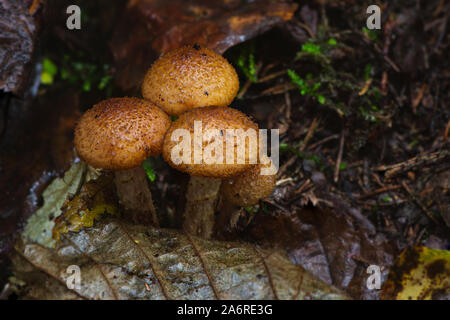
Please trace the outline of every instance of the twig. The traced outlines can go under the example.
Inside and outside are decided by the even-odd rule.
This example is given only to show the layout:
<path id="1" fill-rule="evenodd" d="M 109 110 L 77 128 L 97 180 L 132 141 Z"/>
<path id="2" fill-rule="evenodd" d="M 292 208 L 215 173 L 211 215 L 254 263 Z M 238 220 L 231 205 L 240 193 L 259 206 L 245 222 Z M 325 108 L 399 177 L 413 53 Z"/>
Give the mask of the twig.
<path id="1" fill-rule="evenodd" d="M 449 120 L 444 131 L 444 142 L 447 142 L 448 140 L 450 129 L 450 122 Z"/>
<path id="2" fill-rule="evenodd" d="M 426 230 L 426 228 L 423 228 L 419 233 L 417 237 L 414 242 L 414 245 L 417 245 L 415 246 L 419 245 L 420 242 Z"/>
<path id="3" fill-rule="evenodd" d="M 339 151 L 338 156 L 336 161 L 336 165 L 334 175 L 334 182 L 337 183 L 339 179 L 339 175 L 340 167 L 342 159 L 344 146 L 345 136 L 345 129 L 342 129 L 340 140 Z"/>
<path id="4" fill-rule="evenodd" d="M 252 83 L 250 79 L 249 78 L 243 86 L 241 90 L 238 94 L 236 98 L 238 99 L 242 99 L 242 98 L 245 94 Z"/>
<path id="5" fill-rule="evenodd" d="M 279 186 L 289 182 L 291 182 L 295 180 L 291 177 L 289 177 L 287 178 L 278 180 L 277 182 L 276 180 L 276 186 Z"/>
<path id="6" fill-rule="evenodd" d="M 307 179 L 298 189 L 293 192 L 296 194 L 302 193 L 308 186 L 310 186 L 311 179 Z"/>
<path id="7" fill-rule="evenodd" d="M 285 70 L 281 70 L 283 71 L 278 71 L 270 74 L 259 79 L 258 82 L 259 83 L 267 82 L 268 81 L 283 75 L 286 74 L 287 71 Z"/>
<path id="8" fill-rule="evenodd" d="M 299 152 L 303 152 L 308 142 L 312 137 L 319 123 L 318 119 L 314 118 L 311 123 L 309 128 L 307 134 L 303 140 L 299 148 Z M 291 165 L 295 162 L 297 156 L 295 155 L 282 165 L 278 172 L 278 177 L 281 177 L 283 172 Z"/>
<path id="9" fill-rule="evenodd" d="M 296 155 L 292 155 L 280 168 L 278 171 L 277 177 L 281 177 L 285 170 L 291 165 L 295 162 L 297 156 Z"/>
<path id="10" fill-rule="evenodd" d="M 249 88 L 251 86 L 252 82 L 249 78 L 246 83 L 244 85 L 239 93 L 238 92 L 237 99 L 241 99 L 245 94 Z M 257 76 L 259 72 L 260 71 L 262 66 L 262 62 L 259 62 L 256 67 L 255 74 Z"/>
<path id="11" fill-rule="evenodd" d="M 403 162 L 391 165 L 385 166 L 385 165 L 375 168 L 376 171 L 386 171 L 385 176 L 386 180 L 393 177 L 403 172 L 413 170 L 411 169 L 416 169 L 420 167 L 427 166 L 434 164 L 447 158 L 450 156 L 449 150 L 443 150 L 435 152 L 429 154 L 421 155 L 414 157 Z"/>
<path id="12" fill-rule="evenodd" d="M 298 88 L 294 85 L 290 83 L 288 84 L 283 83 L 267 89 L 261 92 L 260 96 L 271 95 L 275 95 L 284 93 L 284 92 L 297 89 Z"/>
<path id="13" fill-rule="evenodd" d="M 286 119 L 288 123 L 288 125 L 291 121 L 291 113 L 292 105 L 290 97 L 289 91 L 287 90 L 284 95 L 285 95 L 286 109 Z"/>
<path id="14" fill-rule="evenodd" d="M 429 219 L 433 221 L 436 225 L 439 225 L 439 223 L 429 210 L 425 207 L 419 199 L 415 196 L 407 185 L 403 180 L 401 183 L 402 186 L 415 203 L 423 210 Z"/>
<path id="15" fill-rule="evenodd" d="M 309 127 L 307 134 L 301 144 L 301 145 L 299 149 L 300 152 L 303 152 L 307 145 L 309 141 L 313 136 L 316 129 L 320 121 L 319 122 L 316 116 L 312 121 Z"/>
<path id="16" fill-rule="evenodd" d="M 381 193 L 394 190 L 401 188 L 401 186 L 400 185 L 396 185 L 394 186 L 389 186 L 377 189 L 373 191 L 368 192 L 364 194 L 357 196 L 356 199 L 359 200 L 367 198 Z"/>
<path id="17" fill-rule="evenodd" d="M 416 114 L 417 112 L 417 108 L 422 100 L 424 93 L 427 88 L 427 84 L 423 83 L 418 93 L 414 99 L 412 101 L 412 105 L 411 103 L 413 114 Z"/>
<path id="18" fill-rule="evenodd" d="M 266 199 L 262 199 L 262 201 L 271 205 L 287 213 L 290 213 L 290 211 L 283 207 L 273 201 Z"/>
<path id="19" fill-rule="evenodd" d="M 308 147 L 308 150 L 312 150 L 321 145 L 331 140 L 333 140 L 339 138 L 339 136 L 338 134 L 334 134 L 317 142 L 313 144 Z"/>
<path id="20" fill-rule="evenodd" d="M 314 33 L 311 29 L 307 24 L 301 22 L 297 22 L 298 25 L 306 30 L 311 38 L 315 38 L 315 34 Z"/>

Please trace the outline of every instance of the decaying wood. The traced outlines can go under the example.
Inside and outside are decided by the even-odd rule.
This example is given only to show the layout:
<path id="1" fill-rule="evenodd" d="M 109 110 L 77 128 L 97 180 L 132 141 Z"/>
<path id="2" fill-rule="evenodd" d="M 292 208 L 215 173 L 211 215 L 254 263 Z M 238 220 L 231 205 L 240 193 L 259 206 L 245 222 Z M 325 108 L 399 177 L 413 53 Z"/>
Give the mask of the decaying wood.
<path id="1" fill-rule="evenodd" d="M 385 178 L 389 179 L 401 173 L 420 168 L 428 166 L 442 162 L 450 157 L 450 152 L 446 149 L 423 155 L 419 155 L 410 159 L 406 161 L 391 165 L 384 165 L 379 167 L 374 170 L 378 171 L 385 171 Z"/>

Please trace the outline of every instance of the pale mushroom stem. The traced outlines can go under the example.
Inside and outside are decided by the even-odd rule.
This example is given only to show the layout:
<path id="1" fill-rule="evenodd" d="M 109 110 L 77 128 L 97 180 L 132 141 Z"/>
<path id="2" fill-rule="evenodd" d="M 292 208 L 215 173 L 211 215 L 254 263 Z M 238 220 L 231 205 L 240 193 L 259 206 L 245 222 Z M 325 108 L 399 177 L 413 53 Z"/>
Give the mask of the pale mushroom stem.
<path id="1" fill-rule="evenodd" d="M 140 166 L 132 169 L 126 170 L 115 171 L 115 182 L 119 201 L 127 214 L 131 215 L 131 219 L 136 223 L 140 223 L 146 225 L 150 224 L 156 227 L 159 227 L 159 222 L 157 217 L 155 208 L 153 204 L 151 192 L 148 185 L 146 171 Z"/>
<path id="2" fill-rule="evenodd" d="M 183 228 L 187 233 L 207 239 L 211 238 L 214 230 L 215 212 L 216 205 L 221 183 L 221 179 L 205 177 L 191 176 L 188 185 L 186 195 L 186 202 L 184 216 Z"/>

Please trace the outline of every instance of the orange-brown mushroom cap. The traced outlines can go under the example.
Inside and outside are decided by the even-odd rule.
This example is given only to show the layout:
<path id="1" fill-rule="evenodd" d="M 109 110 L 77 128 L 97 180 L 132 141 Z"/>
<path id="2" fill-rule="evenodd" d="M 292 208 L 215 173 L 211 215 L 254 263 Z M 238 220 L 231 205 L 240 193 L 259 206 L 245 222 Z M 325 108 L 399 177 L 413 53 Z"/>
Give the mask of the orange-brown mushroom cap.
<path id="1" fill-rule="evenodd" d="M 254 205 L 258 203 L 260 199 L 269 197 L 275 187 L 276 181 L 276 171 L 273 166 L 273 174 L 263 175 L 261 173 L 261 168 L 264 167 L 272 166 L 271 162 L 267 164 L 258 164 L 248 170 L 237 176 L 223 181 L 221 188 L 222 196 L 228 201 L 238 206 L 246 207 Z"/>
<path id="2" fill-rule="evenodd" d="M 194 109 L 183 114 L 172 124 L 165 136 L 163 147 L 163 157 L 173 168 L 191 175 L 218 178 L 225 178 L 233 176 L 248 169 L 257 162 L 258 150 L 258 125 L 240 111 L 227 107 L 205 107 Z M 238 134 L 233 135 L 233 130 L 240 130 L 244 133 L 253 133 L 257 136 L 252 148 L 247 138 L 247 143 L 238 148 Z M 201 136 L 195 134 L 196 122 L 201 128 Z M 200 153 L 195 150 L 202 150 L 198 163 L 195 163 L 196 158 Z M 227 161 L 227 144 L 230 157 Z M 221 153 L 223 161 L 219 161 Z"/>
<path id="3" fill-rule="evenodd" d="M 239 88 L 239 80 L 235 70 L 225 58 L 211 50 L 197 45 L 185 46 L 166 53 L 156 60 L 146 74 L 142 86 L 142 94 L 144 98 L 149 100 L 160 107 L 170 115 L 178 115 L 188 110 L 199 107 L 214 106 L 227 106 L 234 100 Z"/>
<path id="4" fill-rule="evenodd" d="M 170 126 L 171 121 L 168 115 L 158 107 L 149 102 L 142 99 L 123 97 L 125 98 L 113 98 L 102 101 L 84 113 L 76 127 L 74 142 L 78 155 L 85 161 L 93 167 L 111 170 L 131 169 L 138 166 L 149 156 L 161 154 L 164 135 Z"/>

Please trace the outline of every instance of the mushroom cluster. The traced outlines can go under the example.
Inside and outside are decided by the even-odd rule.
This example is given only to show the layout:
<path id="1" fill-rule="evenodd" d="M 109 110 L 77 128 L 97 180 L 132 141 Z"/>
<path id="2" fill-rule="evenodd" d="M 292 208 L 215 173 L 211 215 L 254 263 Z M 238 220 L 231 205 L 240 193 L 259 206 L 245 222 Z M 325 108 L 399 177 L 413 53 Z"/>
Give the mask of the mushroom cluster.
<path id="1" fill-rule="evenodd" d="M 214 228 L 215 212 L 220 192 L 225 200 L 237 206 L 255 205 L 260 199 L 270 195 L 275 185 L 275 176 L 261 176 L 259 172 L 259 148 L 253 149 L 244 143 L 243 155 L 239 154 L 235 137 L 227 135 L 228 129 L 258 131 L 258 125 L 240 111 L 229 107 L 239 90 L 239 81 L 235 70 L 222 56 L 206 48 L 195 45 L 185 46 L 162 55 L 149 69 L 142 84 L 142 98 L 114 98 L 100 102 L 82 116 L 75 130 L 75 147 L 80 158 L 93 167 L 114 171 L 118 197 L 126 212 L 132 212 L 134 220 L 158 225 L 158 220 L 141 163 L 148 157 L 162 154 L 165 161 L 175 169 L 190 175 L 190 180 L 187 186 L 183 228 L 186 232 L 206 238 L 211 238 Z M 231 148 L 234 158 L 243 157 L 243 162 L 216 161 L 229 156 Z M 206 138 L 197 139 L 196 127 L 200 122 L 202 131 L 208 133 Z M 180 153 L 180 130 L 188 136 Z M 178 116 L 172 123 L 169 116 Z M 200 161 L 198 161 L 196 152 L 200 152 Z"/>

